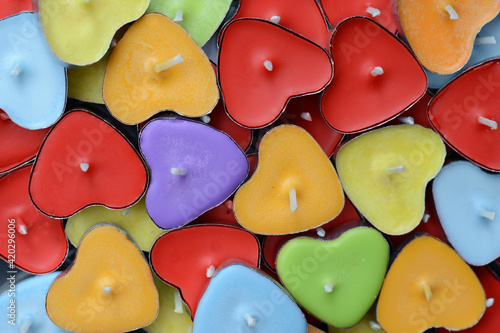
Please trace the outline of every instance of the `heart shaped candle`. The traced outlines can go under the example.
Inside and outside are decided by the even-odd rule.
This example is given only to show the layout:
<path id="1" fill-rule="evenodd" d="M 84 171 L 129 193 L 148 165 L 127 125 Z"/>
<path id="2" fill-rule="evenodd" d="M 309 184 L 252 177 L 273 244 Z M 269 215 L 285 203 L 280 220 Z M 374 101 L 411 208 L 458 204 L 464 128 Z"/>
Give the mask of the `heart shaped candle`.
<path id="1" fill-rule="evenodd" d="M 29 12 L 22 13 L 0 20 L 0 63 L 0 108 L 4 110 L 14 123 L 28 129 L 39 129 L 48 127 L 55 123 L 65 109 L 67 84 L 66 79 L 66 71 L 59 60 L 54 55 L 50 49 L 43 33 L 39 28 L 35 13 Z"/>
<path id="2" fill-rule="evenodd" d="M 27 165 L 0 177 L 0 219 L 1 223 L 0 240 L 1 245 L 0 252 L 0 257 L 13 265 L 33 274 L 44 274 L 53 271 L 63 263 L 68 250 L 68 243 L 64 231 L 62 220 L 55 220 L 40 213 L 29 199 L 28 188 L 31 165 Z"/>
<path id="3" fill-rule="evenodd" d="M 145 164 L 135 149 L 123 135 L 102 119 L 86 111 L 77 110 L 68 113 L 51 129 L 42 146 L 33 167 L 29 188 L 31 198 L 38 209 L 50 216 L 67 217 L 90 205 L 100 204 L 113 209 L 120 209 L 131 205 L 138 201 L 145 192 L 148 181 L 148 176 Z"/>
<path id="4" fill-rule="evenodd" d="M 190 117 L 199 117 L 211 112 L 217 103 L 219 95 L 215 74 L 210 62 L 204 52 L 180 26 L 166 16 L 154 12 L 143 16 L 130 27 L 114 49 L 110 57 L 104 78 L 103 89 L 103 98 L 112 115 L 122 122 L 128 124 L 137 124 L 164 110 L 172 110 L 179 114 Z"/>
<path id="5" fill-rule="evenodd" d="M 317 227 L 335 218 L 341 211 L 344 204 L 344 198 L 343 191 L 333 165 L 315 140 L 302 128 L 292 125 L 282 125 L 272 129 L 262 139 L 259 150 L 258 167 L 253 175 L 236 193 L 234 199 L 234 210 L 236 219 L 245 228 L 255 233 L 272 235 L 279 234 L 295 233 Z"/>
<path id="6" fill-rule="evenodd" d="M 404 34 L 415 54 L 424 67 L 437 74 L 449 74 L 461 69 L 470 57 L 476 35 L 483 25 L 494 18 L 500 12 L 500 0 L 481 0 L 473 3 L 465 0 L 458 0 L 453 2 L 428 0 L 397 0 L 397 9 Z"/>
<path id="7" fill-rule="evenodd" d="M 148 123 L 142 130 L 140 136 L 140 143 L 141 149 L 151 170 L 152 178 L 146 197 L 146 205 L 148 213 L 156 224 L 163 229 L 170 229 L 179 227 L 186 224 L 211 208 L 218 205 L 226 200 L 244 180 L 248 172 L 248 160 L 237 144 L 227 135 L 204 124 L 189 120 L 169 118 L 159 118 Z"/>
<path id="8" fill-rule="evenodd" d="M 137 19 L 145 12 L 149 4 L 149 0 L 80 0 L 74 1 L 38 0 L 40 19 L 44 33 L 53 52 L 62 60 L 67 63 L 81 66 L 94 63 L 101 59 L 107 51 L 115 33 L 121 26 Z"/>
<path id="9" fill-rule="evenodd" d="M 193 318 L 207 282 L 213 277 L 215 269 L 227 260 L 242 260 L 256 267 L 259 265 L 259 245 L 255 236 L 244 230 L 228 226 L 214 225 L 198 225 L 174 230 L 160 237 L 155 243 L 150 253 L 151 265 L 160 278 L 170 284 L 178 287 L 191 311 Z"/>
<path id="10" fill-rule="evenodd" d="M 408 233 L 421 222 L 424 212 L 425 186 L 439 171 L 443 165 L 446 152 L 444 144 L 438 134 L 431 130 L 418 125 L 399 125 L 381 128 L 361 135 L 347 142 L 339 151 L 336 158 L 336 165 L 343 188 L 349 198 L 362 215 L 379 230 L 390 235 L 398 235 Z"/>
<path id="11" fill-rule="evenodd" d="M 199 308 L 194 320 L 193 333 L 216 333 L 245 332 L 266 333 L 270 332 L 279 333 L 307 333 L 307 322 L 301 310 L 284 290 L 274 281 L 251 268 L 241 264 L 234 264 L 221 269 L 211 280 L 200 301 Z"/>
<path id="12" fill-rule="evenodd" d="M 333 326 L 328 326 L 328 333 L 385 333 L 377 322 L 376 315 L 376 303 L 367 313 L 358 324 L 350 328 L 337 328 Z"/>
<path id="13" fill-rule="evenodd" d="M 373 228 L 363 227 L 356 227 L 345 232 L 336 239 L 328 241 L 317 240 L 307 237 L 298 237 L 287 242 L 279 252 L 276 265 L 278 274 L 285 287 L 297 301 L 301 305 L 309 312 L 321 320 L 333 326 L 346 328 L 357 324 L 371 307 L 378 294 L 385 276 L 389 255 L 389 247 L 383 235 Z"/>
<path id="14" fill-rule="evenodd" d="M 476 324 L 485 311 L 485 293 L 478 279 L 472 270 L 453 249 L 435 238 L 428 236 L 422 236 L 413 240 L 404 247 L 393 262 L 388 272 L 381 290 L 377 307 L 377 317 L 382 329 L 388 332 L 396 332 L 419 333 L 429 328 L 442 326 L 454 330 L 461 330 Z"/>
<path id="15" fill-rule="evenodd" d="M 432 189 L 438 215 L 447 237 L 451 244 L 465 261 L 472 265 L 481 266 L 486 265 L 500 256 L 500 245 L 498 241 L 498 235 L 500 235 L 500 226 L 496 222 L 500 218 L 495 215 L 500 211 L 500 175 L 487 173 L 471 163 L 464 161 L 458 161 L 447 165 L 443 168 L 434 181 Z"/>
<path id="16" fill-rule="evenodd" d="M 497 106 L 500 101 L 500 63 L 496 60 L 492 60 L 469 70 L 463 73 L 443 88 L 431 101 L 428 108 L 428 116 L 432 125 L 448 144 L 467 159 L 486 169 L 494 171 L 500 171 L 500 155 L 491 153 L 500 143 L 500 132 L 497 128 L 500 115 Z"/>
<path id="17" fill-rule="evenodd" d="M 31 0 L 8 0 L 10 1 L 5 1 L 0 8 L 0 19 L 19 13 L 23 11 L 32 11 L 33 9 L 33 4 Z"/>
<path id="18" fill-rule="evenodd" d="M 325 90 L 321 102 L 321 110 L 326 120 L 332 127 L 341 132 L 350 133 L 362 131 L 383 123 L 397 116 L 423 96 L 427 87 L 427 82 L 425 72 L 406 45 L 388 31 L 370 19 L 358 17 L 354 17 L 346 20 L 339 24 L 333 34 L 330 45 L 330 50 L 335 63 L 335 77 Z"/>
<path id="19" fill-rule="evenodd" d="M 303 37 L 270 22 L 258 19 L 240 19 L 229 23 L 223 32 L 219 53 L 218 66 L 220 87 L 223 95 L 226 109 L 230 116 L 238 123 L 246 127 L 253 128 L 263 127 L 276 120 L 284 109 L 290 97 L 312 93 L 320 91 L 331 81 L 333 69 L 332 62 L 325 50 Z"/>
<path id="20" fill-rule="evenodd" d="M 68 97 L 77 99 L 82 101 L 101 104 L 105 104 L 102 98 L 102 89 L 105 72 L 111 52 L 109 51 L 97 62 L 90 65 L 70 68 L 67 70 L 68 80 Z"/>
<path id="21" fill-rule="evenodd" d="M 150 324 L 157 317 L 159 304 L 158 293 L 155 287 L 150 269 L 140 250 L 128 239 L 125 233 L 109 223 L 92 228 L 83 238 L 79 246 L 74 264 L 68 272 L 53 283 L 47 294 L 46 303 L 46 308 L 49 318 L 58 326 L 69 331 L 86 332 L 121 332 L 133 330 Z"/>
<path id="22" fill-rule="evenodd" d="M 146 252 L 150 250 L 155 240 L 165 232 L 156 226 L 147 213 L 144 199 L 142 199 L 131 207 L 119 210 L 114 210 L 99 206 L 94 206 L 88 207 L 76 214 L 68 218 L 65 228 L 66 233 L 68 238 L 75 247 L 79 244 L 80 240 L 89 228 L 99 223 L 106 222 L 110 222 L 120 226 L 131 236 L 140 249 Z"/>

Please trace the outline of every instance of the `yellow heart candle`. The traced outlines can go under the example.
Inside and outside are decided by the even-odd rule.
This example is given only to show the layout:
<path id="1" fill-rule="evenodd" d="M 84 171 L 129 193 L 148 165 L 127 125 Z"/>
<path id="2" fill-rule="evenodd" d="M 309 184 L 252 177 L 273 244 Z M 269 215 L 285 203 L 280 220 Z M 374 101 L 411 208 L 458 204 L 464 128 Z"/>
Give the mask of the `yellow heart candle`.
<path id="1" fill-rule="evenodd" d="M 158 314 L 159 302 L 158 295 L 149 266 L 142 253 L 127 237 L 123 231 L 110 224 L 103 224 L 92 229 L 84 236 L 79 246 L 74 264 L 66 274 L 54 282 L 47 293 L 46 304 L 47 315 L 57 326 L 68 331 L 85 332 L 123 332 L 143 327 L 152 323 Z"/>
<path id="2" fill-rule="evenodd" d="M 67 69 L 68 81 L 68 97 L 77 99 L 82 101 L 100 104 L 104 104 L 102 97 L 102 87 L 106 68 L 110 55 L 109 51 L 105 56 L 95 63 L 90 65 L 70 68 Z"/>
<path id="3" fill-rule="evenodd" d="M 424 213 L 425 186 L 440 170 L 443 164 L 446 153 L 445 146 L 440 136 L 433 131 L 418 125 L 399 125 L 384 127 L 361 135 L 348 142 L 340 149 L 336 159 L 337 170 L 344 190 L 354 205 L 366 219 L 382 232 L 393 235 L 399 235 L 407 233 L 414 229 L 421 221 Z"/>
<path id="4" fill-rule="evenodd" d="M 103 98 L 106 105 L 113 116 L 122 122 L 128 124 L 137 124 L 157 113 L 164 110 L 171 110 L 181 115 L 189 117 L 199 117 L 209 113 L 217 104 L 219 97 L 219 92 L 213 67 L 204 52 L 182 28 L 168 17 L 157 13 L 151 13 L 145 15 L 137 21 L 133 23 L 122 39 L 118 42 L 110 57 L 103 82 Z"/>
<path id="5" fill-rule="evenodd" d="M 408 243 L 397 256 L 389 270 L 381 290 L 377 307 L 377 317 L 380 325 L 385 331 L 390 332 L 420 333 L 431 327 L 445 327 L 451 330 L 462 330 L 472 326 L 479 321 L 486 308 L 486 296 L 480 282 L 474 272 L 452 248 L 435 238 L 428 236 L 421 236 Z"/>
<path id="6" fill-rule="evenodd" d="M 146 210 L 145 201 L 143 197 L 138 203 L 126 209 L 114 210 L 101 206 L 90 206 L 70 217 L 68 219 L 65 229 L 66 234 L 68 238 L 74 246 L 78 246 L 80 240 L 89 228 L 97 224 L 104 222 L 110 222 L 120 226 L 131 236 L 136 244 L 144 251 L 148 252 L 157 238 L 167 231 L 159 228 L 150 218 Z"/>
<path id="7" fill-rule="evenodd" d="M 282 125 L 272 129 L 263 137 L 260 144 L 257 169 L 251 178 L 236 192 L 233 203 L 234 212 L 237 220 L 243 227 L 255 233 L 264 234 L 281 234 L 296 233 L 317 227 L 333 219 L 340 213 L 344 204 L 344 195 L 336 172 L 331 162 L 319 145 L 308 132 L 298 126 L 290 125 Z"/>
<path id="8" fill-rule="evenodd" d="M 478 0 L 474 1 L 462 0 L 397 0 L 398 14 L 403 31 L 413 51 L 423 66 L 433 72 L 440 74 L 450 74 L 457 71 L 465 65 L 469 58 L 473 48 L 476 35 L 482 26 L 495 17 L 500 10 L 500 0 Z"/>
<path id="9" fill-rule="evenodd" d="M 38 4 L 42 28 L 49 44 L 54 53 L 62 60 L 67 63 L 81 66 L 95 63 L 104 56 L 109 47 L 115 32 L 123 25 L 137 19 L 144 14 L 149 4 L 149 0 L 77 0 L 71 1 L 49 0 L 39 0 Z"/>

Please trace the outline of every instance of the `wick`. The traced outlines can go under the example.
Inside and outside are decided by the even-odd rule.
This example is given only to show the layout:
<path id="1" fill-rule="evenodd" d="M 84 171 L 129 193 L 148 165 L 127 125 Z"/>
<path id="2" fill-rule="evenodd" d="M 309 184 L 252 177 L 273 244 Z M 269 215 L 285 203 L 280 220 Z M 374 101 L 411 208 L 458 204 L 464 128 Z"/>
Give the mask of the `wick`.
<path id="1" fill-rule="evenodd" d="M 327 293 L 331 293 L 333 291 L 334 285 L 333 283 L 328 283 L 324 285 L 324 291 Z"/>
<path id="2" fill-rule="evenodd" d="M 20 333 L 27 333 L 30 328 L 32 324 L 32 320 L 33 319 L 29 318 L 22 321 L 21 320 L 21 324 L 19 330 Z"/>
<path id="3" fill-rule="evenodd" d="M 112 289 L 112 288 L 107 286 L 103 288 L 104 293 L 108 294 L 111 293 Z"/>
<path id="4" fill-rule="evenodd" d="M 181 55 L 179 54 L 174 57 L 164 62 L 160 63 L 157 64 L 153 66 L 153 70 L 157 73 L 159 73 L 171 67 L 181 63 L 183 62 L 183 59 Z"/>
<path id="5" fill-rule="evenodd" d="M 428 302 L 430 301 L 433 296 L 432 291 L 429 285 L 428 284 L 424 284 L 423 288 L 424 290 L 425 296 Z"/>
<path id="6" fill-rule="evenodd" d="M 457 13 L 454 8 L 450 5 L 447 5 L 443 8 L 448 12 L 450 20 L 458 20 L 459 18 Z"/>
<path id="7" fill-rule="evenodd" d="M 490 298 L 486 300 L 486 307 L 491 307 L 494 303 L 494 298 Z"/>
<path id="8" fill-rule="evenodd" d="M 475 45 L 494 45 L 496 44 L 496 40 L 494 36 L 488 36 L 484 37 L 476 37 L 475 41 Z"/>
<path id="9" fill-rule="evenodd" d="M 113 38 L 110 45 L 113 49 L 117 44 L 117 43 L 116 39 Z"/>
<path id="10" fill-rule="evenodd" d="M 246 322 L 249 327 L 255 327 L 256 325 L 256 321 L 258 320 L 252 316 L 248 314 L 244 318 Z"/>
<path id="11" fill-rule="evenodd" d="M 227 208 L 231 210 L 233 209 L 233 201 L 231 200 L 226 200 L 224 204 L 226 207 Z"/>
<path id="12" fill-rule="evenodd" d="M 122 216 L 128 216 L 126 215 L 130 214 L 130 208 L 127 208 L 122 211 Z"/>
<path id="13" fill-rule="evenodd" d="M 480 210 L 479 212 L 479 216 L 486 218 L 492 221 L 494 220 L 495 216 L 495 212 L 484 210 Z"/>
<path id="14" fill-rule="evenodd" d="M 16 221 L 17 226 L 17 230 L 20 234 L 25 235 L 27 234 L 27 227 L 23 220 L 19 217 L 15 219 Z"/>
<path id="15" fill-rule="evenodd" d="M 480 116 L 477 119 L 477 120 L 479 123 L 489 127 L 493 130 L 496 130 L 497 128 L 497 122 L 493 120 Z"/>
<path id="16" fill-rule="evenodd" d="M 312 118 L 309 112 L 302 112 L 300 116 L 301 116 L 301 118 L 308 121 L 312 121 Z"/>
<path id="17" fill-rule="evenodd" d="M 16 64 L 12 69 L 10 73 L 10 77 L 16 77 L 20 75 L 23 69 L 19 64 Z"/>
<path id="18" fill-rule="evenodd" d="M 381 326 L 376 322 L 371 320 L 369 321 L 368 322 L 368 323 L 371 329 L 377 331 L 377 330 L 381 330 Z"/>
<path id="19" fill-rule="evenodd" d="M 280 16 L 274 15 L 270 18 L 270 20 L 271 22 L 277 24 L 280 22 L 281 18 Z"/>
<path id="20" fill-rule="evenodd" d="M 398 166 L 394 167 L 391 167 L 386 169 L 386 172 L 389 174 L 397 174 L 402 172 L 406 169 L 405 168 L 404 166 Z"/>
<path id="21" fill-rule="evenodd" d="M 183 21 L 183 11 L 179 9 L 178 11 L 177 9 L 175 16 L 173 20 L 174 22 L 178 22 Z"/>
<path id="22" fill-rule="evenodd" d="M 187 174 L 187 170 L 183 168 L 178 168 L 172 167 L 171 170 L 170 169 L 172 175 L 174 175 L 183 176 Z"/>
<path id="23" fill-rule="evenodd" d="M 413 117 L 409 116 L 407 117 L 399 117 L 398 119 L 401 123 L 405 124 L 409 124 L 411 125 L 415 124 L 414 119 Z"/>
<path id="24" fill-rule="evenodd" d="M 290 209 L 293 213 L 294 212 L 296 211 L 298 207 L 296 194 L 296 190 L 293 188 L 289 190 Z"/>
<path id="25" fill-rule="evenodd" d="M 317 227 L 316 230 L 317 235 L 320 237 L 324 237 L 326 234 L 325 230 L 321 227 Z"/>
<path id="26" fill-rule="evenodd" d="M 11 118 L 4 112 L 0 112 L 0 119 L 3 120 L 8 120 Z"/>
<path id="27" fill-rule="evenodd" d="M 380 76 L 380 75 L 384 74 L 384 71 L 382 67 L 378 66 L 376 66 L 370 73 L 372 77 Z"/>
<path id="28" fill-rule="evenodd" d="M 81 163 L 80 164 L 80 168 L 83 172 L 87 172 L 89 168 L 89 164 L 85 162 Z"/>
<path id="29" fill-rule="evenodd" d="M 367 6 L 366 12 L 372 16 L 373 18 L 379 16 L 381 13 L 379 9 L 369 6 L 368 8 Z"/>
<path id="30" fill-rule="evenodd" d="M 426 213 L 425 213 L 422 218 L 422 221 L 425 223 L 427 223 L 430 217 L 430 215 Z"/>
<path id="31" fill-rule="evenodd" d="M 207 268 L 206 273 L 206 277 L 209 278 L 213 277 L 215 270 L 215 266 L 213 265 L 211 265 Z"/>
<path id="32" fill-rule="evenodd" d="M 201 117 L 201 120 L 205 123 L 207 124 L 208 123 L 212 120 L 211 119 L 208 115 L 205 115 Z"/>
<path id="33" fill-rule="evenodd" d="M 267 60 L 265 60 L 263 64 L 264 64 L 264 66 L 267 70 L 271 72 L 273 69 L 273 65 L 271 61 Z"/>
<path id="34" fill-rule="evenodd" d="M 178 290 L 176 289 L 174 292 L 174 304 L 175 302 L 174 312 L 177 313 L 182 314 L 184 311 L 180 294 Z"/>

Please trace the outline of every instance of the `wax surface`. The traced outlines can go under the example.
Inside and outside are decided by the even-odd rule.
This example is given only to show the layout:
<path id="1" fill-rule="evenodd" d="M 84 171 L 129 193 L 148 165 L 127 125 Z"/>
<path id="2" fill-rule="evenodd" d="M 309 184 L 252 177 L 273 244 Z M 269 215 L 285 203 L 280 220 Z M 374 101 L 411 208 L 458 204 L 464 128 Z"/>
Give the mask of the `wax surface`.
<path id="1" fill-rule="evenodd" d="M 52 50 L 60 59 L 67 63 L 81 66 L 95 63 L 105 55 L 116 31 L 125 24 L 139 18 L 146 10 L 149 4 L 149 0 L 111 0 L 69 1 L 47 0 L 39 0 L 38 5 L 43 31 Z"/>
<path id="2" fill-rule="evenodd" d="M 307 323 L 303 314 L 300 309 L 285 291 L 274 281 L 247 266 L 237 264 L 228 266 L 217 273 L 211 280 L 200 301 L 199 308 L 194 320 L 193 333 L 228 333 L 237 331 L 246 332 L 265 333 L 270 332 L 307 333 Z M 249 327 L 245 318 L 247 314 L 256 320 L 255 327 Z"/>
<path id="3" fill-rule="evenodd" d="M 145 14 L 130 27 L 114 49 L 110 57 L 103 84 L 103 98 L 108 108 L 114 117 L 126 124 L 137 124 L 157 113 L 164 110 L 171 110 L 181 115 L 192 117 L 198 117 L 209 113 L 216 105 L 219 98 L 219 94 L 214 71 L 205 53 L 181 27 L 166 16 L 155 13 Z M 155 65 L 173 58 L 179 54 L 184 61 L 157 74 L 153 69 Z"/>
<path id="4" fill-rule="evenodd" d="M 434 180 L 432 189 L 438 215 L 447 237 L 451 244 L 464 260 L 472 265 L 479 266 L 486 265 L 500 256 L 500 245 L 498 241 L 498 235 L 500 235 L 500 226 L 496 222 L 500 218 L 495 214 L 493 221 L 481 216 L 479 211 L 483 210 L 500 213 L 500 175 L 487 173 L 468 161 L 457 161 L 445 166 Z"/>
<path id="5" fill-rule="evenodd" d="M 336 239 L 328 241 L 317 240 L 307 237 L 298 237 L 287 242 L 279 252 L 276 265 L 278 274 L 285 287 L 297 301 L 301 305 L 310 313 L 326 323 L 338 327 L 349 327 L 357 324 L 371 307 L 378 294 L 385 276 L 389 255 L 389 247 L 383 235 L 373 228 L 357 227 L 347 231 Z M 327 283 L 333 283 L 333 290 L 329 293 L 324 290 Z"/>
<path id="6" fill-rule="evenodd" d="M 332 77 L 332 62 L 325 50 L 308 40 L 268 21 L 257 19 L 240 19 L 228 24 L 222 35 L 218 61 L 219 81 L 226 109 L 233 120 L 246 127 L 253 128 L 258 128 L 266 126 L 278 118 L 290 97 L 302 95 L 321 91 L 330 81 Z M 272 65 L 272 71 L 267 70 L 264 63 L 267 59 Z"/>
<path id="7" fill-rule="evenodd" d="M 109 209 L 101 206 L 92 206 L 86 208 L 68 219 L 65 228 L 66 235 L 73 245 L 77 247 L 81 239 L 88 229 L 94 225 L 104 222 L 110 222 L 120 226 L 133 238 L 135 243 L 144 251 L 150 251 L 153 244 L 156 239 L 165 232 L 156 226 L 147 213 L 144 198 L 136 204 L 128 208 L 116 210 Z"/>
<path id="8" fill-rule="evenodd" d="M 500 143 L 500 132 L 478 122 L 479 116 L 498 122 L 500 121 L 500 112 L 497 107 L 500 102 L 500 96 L 497 91 L 500 85 L 500 63 L 496 60 L 491 60 L 469 70 L 463 73 L 437 93 L 428 106 L 428 116 L 432 125 L 448 144 L 465 158 L 486 169 L 494 171 L 500 171 L 500 154 L 492 153 Z"/>
<path id="9" fill-rule="evenodd" d="M 102 89 L 105 71 L 110 56 L 110 52 L 107 52 L 100 60 L 93 64 L 89 65 L 69 68 L 67 72 L 68 76 L 68 97 L 77 99 L 82 101 L 101 104 L 105 104 L 102 97 Z"/>
<path id="10" fill-rule="evenodd" d="M 68 242 L 64 233 L 62 221 L 50 218 L 38 211 L 29 198 L 28 189 L 28 184 L 32 165 L 27 165 L 0 177 L 0 219 L 1 223 L 0 234 L 0 257 L 5 260 L 15 260 L 14 265 L 28 272 L 35 274 L 45 274 L 53 271 L 62 264 L 66 257 L 68 248 Z M 22 234 L 21 226 L 25 225 L 26 234 Z"/>
<path id="11" fill-rule="evenodd" d="M 328 333 L 385 333 L 385 331 L 381 328 L 377 322 L 376 315 L 376 306 L 374 305 L 366 314 L 358 324 L 350 328 L 339 328 L 332 326 L 328 326 Z"/>
<path id="12" fill-rule="evenodd" d="M 0 49 L 0 106 L 17 125 L 29 129 L 39 129 L 48 127 L 54 124 L 64 111 L 66 100 L 66 90 L 67 82 L 65 69 L 62 64 L 51 51 L 34 13 L 30 12 L 22 12 L 22 13 L 0 20 L 0 45 L 3 45 Z"/>
<path id="13" fill-rule="evenodd" d="M 148 180 L 148 176 L 145 165 L 135 149 L 123 135 L 102 119 L 88 112 L 80 110 L 76 110 L 66 114 L 51 130 L 47 136 L 41 148 L 34 165 L 29 186 L 30 195 L 37 208 L 49 216 L 67 217 L 90 205 L 99 204 L 115 209 L 123 208 L 131 205 L 138 201 L 145 191 Z M 88 171 L 82 171 L 82 163 L 88 163 Z"/>
<path id="14" fill-rule="evenodd" d="M 48 290 L 51 285 L 60 272 L 54 272 L 49 274 L 32 277 L 20 282 L 15 283 L 14 292 L 6 291 L 0 295 L 0 302 L 2 318 L 0 322 L 0 331 L 7 333 L 18 333 L 23 325 L 29 325 L 29 332 L 58 333 L 63 333 L 68 332 L 56 326 L 49 318 L 46 313 L 45 306 L 45 298 Z M 8 322 L 12 319 L 9 316 L 12 299 L 14 302 L 14 319 L 15 326 Z"/>
<path id="15" fill-rule="evenodd" d="M 16 14 L 22 11 L 32 11 L 33 9 L 33 5 L 31 0 L 16 0 L 12 1 L 5 1 L 3 2 L 1 7 L 0 8 L 0 19 Z"/>
<path id="16" fill-rule="evenodd" d="M 71 331 L 86 332 L 120 332 L 133 330 L 147 325 L 154 321 L 158 313 L 159 302 L 158 295 L 149 266 L 139 249 L 129 240 L 124 232 L 112 225 L 106 224 L 94 228 L 85 235 L 78 248 L 77 256 L 73 265 L 68 273 L 54 282 L 47 293 L 46 304 L 47 313 L 50 318 L 57 326 Z M 112 288 L 109 293 L 104 292 L 105 287 Z"/>
<path id="17" fill-rule="evenodd" d="M 245 228 L 255 233 L 272 235 L 280 234 L 295 233 L 317 227 L 335 218 L 341 211 L 344 204 L 344 195 L 334 167 L 321 148 L 313 138 L 302 128 L 292 125 L 282 125 L 270 130 L 263 138 L 260 144 L 258 166 L 251 179 L 241 186 L 236 193 L 234 199 L 234 210 L 237 221 Z M 289 194 L 291 189 L 295 189 L 297 201 L 297 209 L 293 212 L 290 207 L 290 199 Z"/>
<path id="18" fill-rule="evenodd" d="M 379 323 L 386 332 L 398 332 L 419 333 L 430 327 L 443 326 L 455 330 L 462 330 L 475 324 L 485 312 L 485 293 L 478 279 L 472 270 L 451 247 L 430 236 L 421 236 L 408 243 L 401 251 L 392 264 L 385 279 L 379 298 L 377 309 L 377 316 Z M 424 285 L 429 285 L 432 296 L 428 302 L 424 289 Z"/>
<path id="19" fill-rule="evenodd" d="M 354 205 L 366 219 L 382 232 L 392 235 L 398 235 L 407 233 L 414 229 L 420 222 L 424 213 L 425 186 L 437 174 L 443 165 L 446 152 L 444 144 L 439 136 L 433 131 L 418 125 L 399 125 L 381 128 L 361 135 L 348 142 L 340 149 L 336 159 L 336 164 L 343 189 Z M 388 168 L 405 167 L 401 173 L 388 173 Z"/>
<path id="20" fill-rule="evenodd" d="M 249 168 L 247 158 L 236 143 L 229 136 L 202 123 L 183 119 L 165 118 L 159 118 L 148 123 L 140 133 L 140 147 L 151 170 L 151 183 L 146 196 L 146 208 L 153 221 L 160 227 L 164 229 L 177 228 L 188 223 L 209 209 L 225 201 L 245 179 Z M 173 175 L 170 168 L 181 168 L 187 171 L 187 175 Z"/>
<path id="21" fill-rule="evenodd" d="M 475 36 L 483 25 L 494 18 L 500 10 L 500 0 L 479 0 L 472 2 L 465 0 L 457 0 L 453 2 L 428 0 L 397 0 L 397 8 L 401 25 L 405 36 L 413 51 L 424 67 L 437 74 L 450 74 L 462 68 L 469 58 L 473 47 Z M 458 20 L 450 20 L 450 15 L 445 9 L 445 5 L 451 5 L 458 15 Z"/>

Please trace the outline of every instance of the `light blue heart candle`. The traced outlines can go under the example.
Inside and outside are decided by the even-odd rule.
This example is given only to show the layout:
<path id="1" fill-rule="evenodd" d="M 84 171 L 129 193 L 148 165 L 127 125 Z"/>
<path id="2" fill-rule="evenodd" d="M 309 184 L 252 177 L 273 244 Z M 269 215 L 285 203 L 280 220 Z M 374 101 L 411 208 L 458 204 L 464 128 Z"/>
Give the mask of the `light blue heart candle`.
<path id="1" fill-rule="evenodd" d="M 466 161 L 458 161 L 445 165 L 434 180 L 432 189 L 437 213 L 445 233 L 450 243 L 464 260 L 471 265 L 480 266 L 487 264 L 500 256 L 500 174 L 487 173 L 473 163 Z"/>
<path id="2" fill-rule="evenodd" d="M 242 264 L 234 264 L 221 269 L 211 280 L 199 303 L 194 320 L 193 333 L 232 333 L 236 332 L 247 333 L 307 333 L 307 323 L 303 313 L 291 298 L 276 282 L 253 269 Z"/>
<path id="3" fill-rule="evenodd" d="M 45 299 L 49 288 L 60 272 L 54 272 L 49 274 L 36 276 L 20 282 L 15 281 L 16 274 L 12 275 L 8 274 L 8 278 L 13 276 L 15 279 L 11 279 L 9 289 L 0 295 L 0 305 L 2 316 L 2 320 L 0 320 L 0 332 L 5 333 L 28 333 L 32 332 L 55 333 L 59 333 L 68 332 L 54 325 L 46 314 L 45 303 Z"/>
<path id="4" fill-rule="evenodd" d="M 48 127 L 55 123 L 64 111 L 67 93 L 66 70 L 63 64 L 51 51 L 36 17 L 34 12 L 22 12 L 16 15 L 0 20 L 0 108 L 4 110 L 14 123 L 28 129 L 39 129 Z"/>

